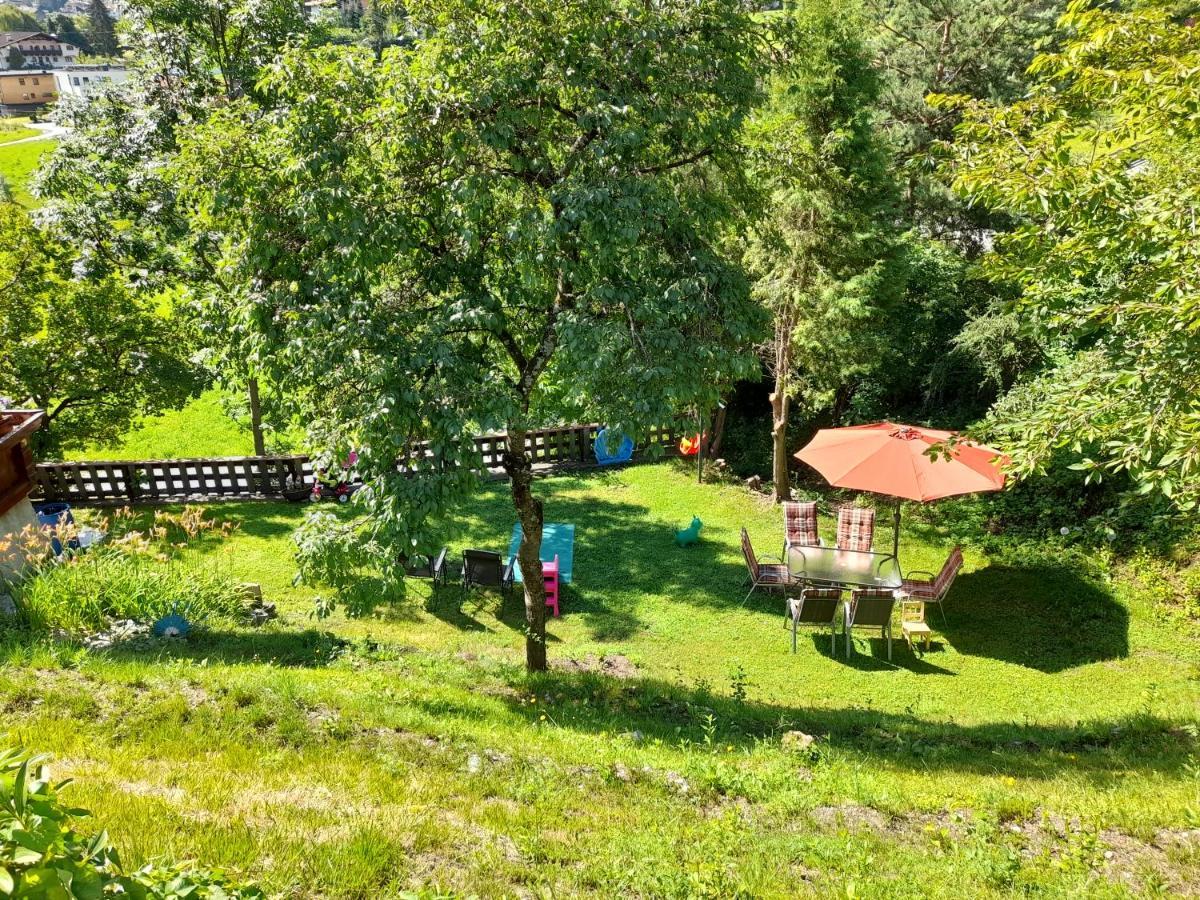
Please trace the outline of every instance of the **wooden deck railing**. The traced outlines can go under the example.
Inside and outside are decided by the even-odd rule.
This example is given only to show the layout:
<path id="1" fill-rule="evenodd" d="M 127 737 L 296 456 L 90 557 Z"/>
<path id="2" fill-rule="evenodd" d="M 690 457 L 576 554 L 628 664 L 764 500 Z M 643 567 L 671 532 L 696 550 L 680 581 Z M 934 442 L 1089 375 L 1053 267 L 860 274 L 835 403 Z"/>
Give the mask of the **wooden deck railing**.
<path id="1" fill-rule="evenodd" d="M 310 487 L 317 479 L 309 457 L 301 455 L 111 461 L 75 461 L 36 464 L 32 497 L 36 501 L 59 501 L 82 505 L 111 505 L 164 502 L 191 499 L 257 499 L 281 497 L 288 487 Z M 525 442 L 536 472 L 544 473 L 569 468 L 588 468 L 596 465 L 592 449 L 599 425 L 575 425 L 529 431 Z M 503 476 L 502 461 L 506 446 L 505 433 L 481 435 L 474 439 L 482 460 L 482 470 L 494 476 Z M 667 456 L 677 452 L 678 431 L 668 427 L 652 429 L 635 456 L 644 456 L 649 446 L 661 447 Z M 427 444 L 417 444 L 409 456 L 397 465 L 411 468 L 413 458 L 430 452 Z"/>

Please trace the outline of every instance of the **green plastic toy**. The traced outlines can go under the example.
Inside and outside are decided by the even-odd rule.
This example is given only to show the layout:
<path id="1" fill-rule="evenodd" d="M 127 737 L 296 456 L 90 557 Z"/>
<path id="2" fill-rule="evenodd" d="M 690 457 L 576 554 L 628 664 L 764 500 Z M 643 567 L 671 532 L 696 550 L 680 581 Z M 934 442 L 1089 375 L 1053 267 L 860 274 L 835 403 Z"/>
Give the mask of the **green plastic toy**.
<path id="1" fill-rule="evenodd" d="M 694 516 L 691 523 L 686 529 L 678 530 L 675 533 L 675 540 L 678 546 L 684 547 L 699 543 L 699 537 L 703 524 L 701 520 L 698 516 Z"/>

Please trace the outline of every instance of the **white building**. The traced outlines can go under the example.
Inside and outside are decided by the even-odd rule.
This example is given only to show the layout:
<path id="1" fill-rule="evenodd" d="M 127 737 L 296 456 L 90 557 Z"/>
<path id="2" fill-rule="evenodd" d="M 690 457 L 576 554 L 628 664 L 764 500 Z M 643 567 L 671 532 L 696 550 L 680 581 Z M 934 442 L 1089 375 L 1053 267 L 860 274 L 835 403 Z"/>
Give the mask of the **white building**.
<path id="1" fill-rule="evenodd" d="M 9 62 L 16 56 L 23 60 L 22 68 L 60 68 L 74 63 L 79 53 L 78 48 L 71 44 L 61 41 L 55 36 L 40 32 L 0 32 L 0 70 L 7 70 L 14 67 Z"/>
<path id="2" fill-rule="evenodd" d="M 54 71 L 53 75 L 58 93 L 61 97 L 74 96 L 88 99 L 107 85 L 123 83 L 129 75 L 125 66 L 101 64 L 103 65 L 73 65 Z"/>

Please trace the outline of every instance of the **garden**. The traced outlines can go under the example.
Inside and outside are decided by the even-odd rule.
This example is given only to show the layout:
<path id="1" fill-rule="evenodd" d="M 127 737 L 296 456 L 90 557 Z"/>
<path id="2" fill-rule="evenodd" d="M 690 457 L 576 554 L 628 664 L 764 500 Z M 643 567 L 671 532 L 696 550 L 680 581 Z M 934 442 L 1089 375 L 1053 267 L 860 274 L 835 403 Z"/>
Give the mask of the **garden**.
<path id="1" fill-rule="evenodd" d="M 192 605 L 197 627 L 183 639 L 134 634 L 97 653 L 70 643 L 8 636 L 0 701 L 9 733 L 53 754 L 52 777 L 74 779 L 63 791 L 72 806 L 92 807 L 130 867 L 163 857 L 236 871 L 275 895 L 379 896 L 410 890 L 426 895 L 612 891 L 639 895 L 788 896 L 806 892 L 895 896 L 1178 893 L 1195 888 L 1200 636 L 1166 612 L 1136 576 L 1071 547 L 972 542 L 929 653 L 898 645 L 890 663 L 879 638 L 858 637 L 850 661 L 814 632 L 793 656 L 779 597 L 757 593 L 745 604 L 738 529 L 745 524 L 758 544 L 776 546 L 783 532 L 778 506 L 736 482 L 699 485 L 681 461 L 545 479 L 547 518 L 577 523 L 575 575 L 548 630 L 550 673 L 524 673 L 521 597 L 409 579 L 404 599 L 314 621 L 314 589 L 294 583 L 292 534 L 307 508 L 300 504 L 244 503 L 138 512 L 115 527 L 162 535 L 145 564 L 164 579 L 181 570 L 228 583 L 257 582 L 279 618 L 251 626 L 239 604 Z M 904 523 L 905 566 L 929 569 L 980 522 L 975 500 L 912 508 Z M 453 550 L 506 544 L 513 514 L 498 483 L 444 523 Z M 701 543 L 680 549 L 672 534 L 698 508 L 707 514 Z M 153 620 L 162 606 L 142 609 L 136 585 L 118 616 Z M 74 615 L 76 595 L 64 586 L 55 595 Z"/>
<path id="2" fill-rule="evenodd" d="M 753 897 L 1195 897 L 1200 895 L 1200 454 L 1196 234 L 1200 5 L 1189 0 L 798 0 L 770 10 L 738 0 L 414 0 L 394 7 L 264 0 L 131 0 L 105 35 L 129 77 L 53 108 L 54 139 L 0 139 L 0 898 Z"/>

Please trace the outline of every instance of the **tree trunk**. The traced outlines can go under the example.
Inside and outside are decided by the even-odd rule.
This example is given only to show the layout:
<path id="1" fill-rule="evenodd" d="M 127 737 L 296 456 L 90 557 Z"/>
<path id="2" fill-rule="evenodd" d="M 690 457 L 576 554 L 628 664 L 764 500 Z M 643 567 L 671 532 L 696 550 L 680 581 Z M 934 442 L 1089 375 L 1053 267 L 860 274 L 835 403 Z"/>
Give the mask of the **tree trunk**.
<path id="1" fill-rule="evenodd" d="M 707 436 L 705 433 L 705 417 L 703 411 L 697 408 L 698 445 L 696 457 L 697 467 L 697 484 L 703 483 L 703 470 L 705 455 L 706 440 Z"/>
<path id="2" fill-rule="evenodd" d="M 773 476 L 773 500 L 778 503 L 791 499 L 787 433 L 788 414 L 790 403 L 788 392 L 791 372 L 791 349 L 792 329 L 790 320 L 785 317 L 776 321 L 774 373 L 775 382 L 774 389 L 769 398 L 772 410 Z"/>
<path id="3" fill-rule="evenodd" d="M 251 377 L 248 381 L 249 406 L 254 447 L 255 456 L 266 456 L 262 424 L 258 382 L 256 378 Z"/>
<path id="4" fill-rule="evenodd" d="M 777 377 L 775 390 L 770 396 L 772 411 L 773 474 L 773 500 L 778 503 L 791 499 L 787 433 L 787 424 L 789 401 Z"/>
<path id="5" fill-rule="evenodd" d="M 512 499 L 522 531 L 522 539 L 517 550 L 517 558 L 524 584 L 524 597 L 526 617 L 526 663 L 528 671 L 545 671 L 547 667 L 545 626 L 546 622 L 545 590 L 540 555 L 544 518 L 543 503 L 532 492 L 532 466 L 525 449 L 526 430 L 509 427 L 507 434 L 507 450 L 504 457 L 504 467 L 510 478 Z"/>
<path id="6" fill-rule="evenodd" d="M 712 438 L 709 444 L 709 452 L 710 458 L 717 458 L 720 453 L 725 427 L 727 411 L 727 406 L 723 403 L 718 406 L 714 420 L 712 431 Z"/>

